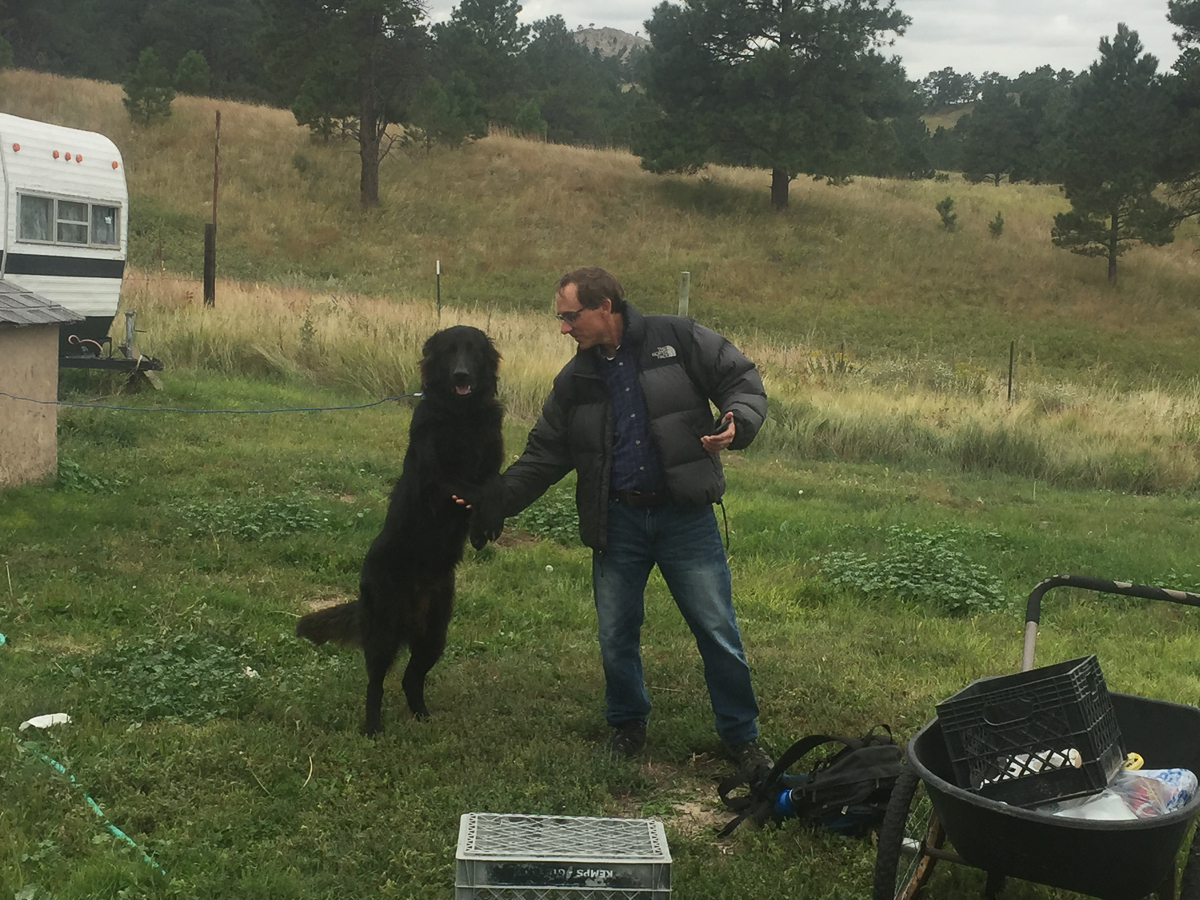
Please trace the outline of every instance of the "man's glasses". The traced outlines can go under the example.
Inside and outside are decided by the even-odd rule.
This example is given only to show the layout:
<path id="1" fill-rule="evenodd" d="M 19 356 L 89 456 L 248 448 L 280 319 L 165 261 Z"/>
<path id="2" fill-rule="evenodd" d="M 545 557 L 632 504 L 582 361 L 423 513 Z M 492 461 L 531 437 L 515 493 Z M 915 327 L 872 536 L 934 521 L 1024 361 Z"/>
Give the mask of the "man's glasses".
<path id="1" fill-rule="evenodd" d="M 556 313 L 554 317 L 561 322 L 573 325 L 585 310 L 586 309 L 579 309 L 579 310 Z"/>

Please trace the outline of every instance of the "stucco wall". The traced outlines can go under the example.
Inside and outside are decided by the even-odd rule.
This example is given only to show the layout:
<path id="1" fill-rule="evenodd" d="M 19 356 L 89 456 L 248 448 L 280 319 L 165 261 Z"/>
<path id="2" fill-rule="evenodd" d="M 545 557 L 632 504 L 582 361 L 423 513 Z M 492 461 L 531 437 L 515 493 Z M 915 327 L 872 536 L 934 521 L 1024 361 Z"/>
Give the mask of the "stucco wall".
<path id="1" fill-rule="evenodd" d="M 0 487 L 9 487 L 43 478 L 57 472 L 56 406 L 19 401 L 0 395 Z M 0 391 L 17 396 L 42 400 L 56 400 L 58 379 L 58 325 L 14 327 L 3 325 L 0 329 Z"/>

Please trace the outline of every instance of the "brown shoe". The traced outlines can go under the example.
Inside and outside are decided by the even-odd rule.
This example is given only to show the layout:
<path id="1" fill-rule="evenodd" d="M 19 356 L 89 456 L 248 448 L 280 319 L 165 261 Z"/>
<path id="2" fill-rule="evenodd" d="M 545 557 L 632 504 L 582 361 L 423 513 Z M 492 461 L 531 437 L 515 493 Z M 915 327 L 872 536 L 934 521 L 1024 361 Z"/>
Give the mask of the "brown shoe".
<path id="1" fill-rule="evenodd" d="M 634 720 L 615 727 L 604 747 L 613 758 L 631 758 L 644 748 L 646 740 L 646 723 Z"/>
<path id="2" fill-rule="evenodd" d="M 755 774 L 764 775 L 775 765 L 771 757 L 760 745 L 756 737 L 747 741 L 733 745 L 726 745 L 726 750 L 732 760 L 736 763 L 739 773 L 748 776 Z"/>

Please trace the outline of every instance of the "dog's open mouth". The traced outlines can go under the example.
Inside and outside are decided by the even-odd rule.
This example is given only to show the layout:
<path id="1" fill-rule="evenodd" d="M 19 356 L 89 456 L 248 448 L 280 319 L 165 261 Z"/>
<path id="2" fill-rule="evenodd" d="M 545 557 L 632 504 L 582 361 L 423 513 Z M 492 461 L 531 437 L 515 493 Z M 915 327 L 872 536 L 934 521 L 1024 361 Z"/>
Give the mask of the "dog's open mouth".
<path id="1" fill-rule="evenodd" d="M 463 385 L 455 385 L 455 392 L 461 396 L 466 396 L 471 394 L 472 390 L 472 385 L 468 384 Z"/>

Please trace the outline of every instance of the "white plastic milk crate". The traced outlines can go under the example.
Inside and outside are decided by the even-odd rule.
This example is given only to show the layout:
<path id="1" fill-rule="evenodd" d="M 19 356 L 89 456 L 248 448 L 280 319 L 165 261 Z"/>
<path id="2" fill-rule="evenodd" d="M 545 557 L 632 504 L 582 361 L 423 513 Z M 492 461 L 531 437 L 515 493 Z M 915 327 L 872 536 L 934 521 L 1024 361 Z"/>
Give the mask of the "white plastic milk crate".
<path id="1" fill-rule="evenodd" d="M 455 900 L 669 900 L 671 859 L 662 823 L 655 820 L 470 813 L 461 816 L 458 846 Z"/>

